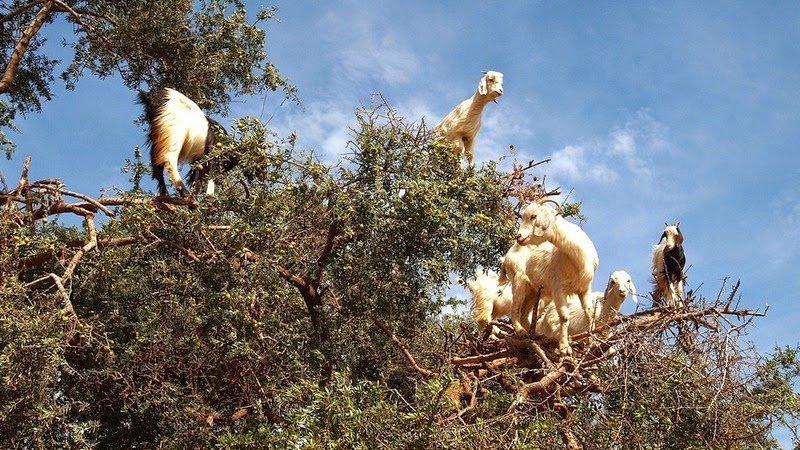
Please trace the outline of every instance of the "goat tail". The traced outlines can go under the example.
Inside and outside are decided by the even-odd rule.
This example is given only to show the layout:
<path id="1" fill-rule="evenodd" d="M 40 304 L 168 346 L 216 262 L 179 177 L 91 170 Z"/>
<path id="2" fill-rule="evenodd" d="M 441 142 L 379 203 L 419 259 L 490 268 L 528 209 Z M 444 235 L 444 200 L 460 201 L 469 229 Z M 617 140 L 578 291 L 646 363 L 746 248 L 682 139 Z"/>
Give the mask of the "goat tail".
<path id="1" fill-rule="evenodd" d="M 166 103 L 168 94 L 166 89 L 160 90 L 147 92 L 142 90 L 138 90 L 137 97 L 137 103 L 143 105 L 144 109 L 145 119 L 148 125 L 149 129 L 147 136 L 147 144 L 150 151 L 151 167 L 153 170 L 152 178 L 158 181 L 159 187 L 159 191 L 163 194 L 167 193 L 163 175 L 164 165 L 160 160 L 157 149 L 157 143 L 159 139 L 159 134 L 158 119 L 161 107 Z"/>
<path id="2" fill-rule="evenodd" d="M 151 103 L 152 97 L 152 93 L 139 89 L 137 95 L 137 103 L 138 103 L 145 106 L 146 107 Z"/>

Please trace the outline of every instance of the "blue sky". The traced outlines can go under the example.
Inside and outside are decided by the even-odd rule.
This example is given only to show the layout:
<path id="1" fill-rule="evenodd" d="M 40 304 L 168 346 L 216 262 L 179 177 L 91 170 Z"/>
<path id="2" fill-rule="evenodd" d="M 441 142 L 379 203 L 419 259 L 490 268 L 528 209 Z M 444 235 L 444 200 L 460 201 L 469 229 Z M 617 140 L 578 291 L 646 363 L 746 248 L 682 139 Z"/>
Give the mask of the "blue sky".
<path id="1" fill-rule="evenodd" d="M 795 144 L 800 138 L 800 10 L 795 3 L 663 2 L 577 2 L 570 5 L 553 2 L 352 2 L 348 1 L 314 2 L 278 2 L 280 23 L 269 25 L 268 51 L 279 69 L 298 86 L 304 111 L 276 95 L 234 103 L 231 116 L 259 116 L 283 135 L 296 129 L 302 145 L 333 161 L 344 149 L 355 109 L 379 91 L 409 119 L 435 123 L 476 88 L 482 70 L 497 70 L 505 73 L 505 94 L 498 105 L 488 105 L 475 149 L 477 163 L 498 157 L 513 143 L 523 160 L 554 158 L 544 169 L 551 185 L 574 190 L 572 198 L 583 202 L 588 221 L 583 226 L 596 244 L 601 260 L 594 289 L 601 290 L 612 270 L 627 269 L 642 292 L 648 289 L 649 255 L 666 222 L 680 221 L 689 265 L 689 288 L 714 296 L 724 277 L 742 278 L 743 305 L 754 309 L 770 304 L 769 316 L 758 322 L 752 337 L 760 350 L 797 343 L 800 317 L 794 296 L 800 288 L 800 155 Z M 19 119 L 18 149 L 12 161 L 0 161 L 0 169 L 12 183 L 26 154 L 33 156 L 32 178 L 61 177 L 71 189 L 96 194 L 100 189 L 128 183 L 120 168 L 146 136 L 133 122 L 141 111 L 118 79 L 99 80 L 88 77 L 69 92 L 58 85 L 54 101 L 44 104 L 44 112 Z M 46 29 L 55 47 L 69 27 L 59 23 Z"/>

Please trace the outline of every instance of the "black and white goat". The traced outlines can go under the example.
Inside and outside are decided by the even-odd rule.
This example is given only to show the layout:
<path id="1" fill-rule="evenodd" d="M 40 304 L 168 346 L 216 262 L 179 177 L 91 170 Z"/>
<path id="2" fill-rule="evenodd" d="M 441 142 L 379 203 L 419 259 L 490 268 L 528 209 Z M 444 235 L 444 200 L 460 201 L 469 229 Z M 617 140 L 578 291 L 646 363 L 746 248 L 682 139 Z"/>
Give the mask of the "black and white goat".
<path id="1" fill-rule="evenodd" d="M 205 115 L 195 102 L 176 90 L 167 88 L 147 93 L 139 90 L 138 102 L 144 106 L 145 116 L 150 128 L 148 136 L 150 151 L 152 175 L 158 184 L 159 195 L 168 195 L 164 177 L 164 170 L 166 169 L 173 185 L 180 195 L 185 196 L 189 195 L 178 169 L 178 165 L 185 162 L 194 163 L 206 154 L 215 145 L 222 134 L 228 135 L 222 125 Z M 192 169 L 187 180 L 190 186 L 199 179 L 203 178 L 209 169 L 207 165 L 200 169 Z M 215 186 L 213 180 L 209 180 L 206 194 L 213 195 Z"/>
<path id="2" fill-rule="evenodd" d="M 685 255 L 683 247 L 684 239 L 679 227 L 680 223 L 670 225 L 665 223 L 665 228 L 658 244 L 654 247 L 651 271 L 654 278 L 654 302 L 671 307 L 683 305 Z"/>

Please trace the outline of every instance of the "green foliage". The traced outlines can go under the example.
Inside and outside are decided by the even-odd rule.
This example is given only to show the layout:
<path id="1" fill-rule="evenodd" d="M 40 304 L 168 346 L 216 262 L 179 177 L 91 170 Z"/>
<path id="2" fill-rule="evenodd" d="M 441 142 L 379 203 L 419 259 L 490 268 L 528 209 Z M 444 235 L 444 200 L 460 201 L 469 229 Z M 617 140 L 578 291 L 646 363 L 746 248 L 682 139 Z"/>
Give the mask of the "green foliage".
<path id="1" fill-rule="evenodd" d="M 5 154 L 7 159 L 10 159 L 16 147 L 13 141 L 10 140 L 4 130 L 17 131 L 17 129 L 12 120 L 12 112 L 5 100 L 0 99 L 0 150 Z"/>
<path id="2" fill-rule="evenodd" d="M 313 385 L 325 385 L 346 372 L 358 389 L 370 382 L 389 384 L 404 395 L 414 395 L 416 384 L 402 358 L 397 358 L 393 344 L 368 318 L 380 317 L 412 348 L 436 335 L 419 336 L 419 327 L 438 323 L 452 272 L 470 274 L 478 264 L 491 266 L 509 244 L 513 224 L 497 219 L 509 205 L 497 187 L 502 175 L 491 166 L 477 171 L 460 169 L 458 158 L 435 143 L 427 129 L 407 126 L 384 107 L 358 113 L 360 126 L 347 163 L 331 167 L 295 149 L 291 141 L 277 140 L 256 120 L 239 120 L 228 147 L 215 150 L 211 157 L 234 153 L 241 160 L 236 169 L 219 178 L 219 196 L 204 199 L 196 208 L 173 208 L 167 212 L 142 203 L 126 206 L 98 232 L 101 238 L 136 237 L 135 245 L 105 248 L 85 255 L 69 287 L 72 304 L 80 320 L 76 336 L 65 341 L 60 301 L 49 280 L 25 286 L 48 271 L 59 272 L 58 263 L 48 256 L 42 266 L 24 267 L 16 262 L 42 255 L 61 257 L 71 252 L 63 243 L 76 240 L 75 230 L 48 224 L 33 231 L 8 221 L 4 242 L 18 242 L 3 251 L 5 280 L 3 305 L 9 325 L 31 315 L 24 329 L 6 328 L 4 338 L 22 342 L 3 347 L 3 358 L 16 358 L 15 349 L 34 339 L 40 347 L 37 378 L 23 382 L 11 373 L 3 379 L 5 418 L 0 420 L 5 442 L 63 446 L 85 439 L 102 446 L 125 447 L 143 444 L 204 446 L 274 429 L 274 416 L 294 417 L 296 405 L 291 393 Z M 286 272 L 314 284 L 319 296 L 303 295 Z M 421 362 L 442 365 L 445 361 L 428 357 L 429 349 L 421 353 Z M 247 415 L 233 424 L 225 420 L 244 407 Z M 61 424 L 60 432 L 31 434 L 31 430 L 52 430 L 54 422 Z M 32 366 L 11 364 L 5 370 L 23 372 Z M 132 200 L 144 194 L 136 190 L 124 194 Z M 14 304 L 31 305 L 15 311 Z"/>
<path id="3" fill-rule="evenodd" d="M 466 415 L 461 376 L 448 362 L 457 347 L 455 337 L 472 327 L 464 315 L 442 315 L 452 274 L 467 276 L 478 266 L 492 266 L 510 244 L 512 204 L 498 188 L 507 177 L 491 164 L 479 169 L 462 169 L 456 157 L 437 143 L 426 128 L 407 125 L 383 104 L 357 113 L 358 123 L 346 162 L 330 166 L 295 148 L 293 139 L 278 139 L 256 120 L 239 120 L 228 141 L 212 151 L 210 160 L 235 155 L 241 164 L 227 174 L 212 174 L 219 183 L 218 196 L 203 198 L 196 207 L 154 206 L 139 188 L 125 193 L 126 205 L 99 230 L 100 250 L 86 253 L 66 287 L 77 322 L 48 274 L 60 272 L 86 238 L 84 231 L 52 221 L 32 220 L 51 199 L 39 197 L 29 210 L 2 209 L 0 335 L 0 440 L 6 447 L 56 447 L 391 448 L 535 448 L 563 446 L 560 418 L 536 405 L 518 405 L 498 380 L 485 380 L 477 402 Z M 609 362 L 598 375 L 607 385 L 603 393 L 573 397 L 572 424 L 585 448 L 717 448 L 729 441 L 744 449 L 773 446 L 770 422 L 796 429 L 800 400 L 792 385 L 800 372 L 797 350 L 786 348 L 767 360 L 745 356 L 745 350 L 701 343 L 693 354 L 658 336 Z M 438 378 L 422 377 L 372 319 L 384 322 L 411 351 L 419 364 L 443 375 Z M 708 380 L 727 366 L 726 388 Z M 733 434 L 741 425 L 755 433 L 738 441 Z M 136 239 L 128 245 L 110 245 L 116 237 Z M 135 176 L 145 168 L 133 161 L 128 168 Z"/>
<path id="4" fill-rule="evenodd" d="M 452 277 L 469 278 L 477 267 L 493 267 L 512 243 L 515 208 L 546 193 L 543 186 L 527 184 L 522 164 L 505 174 L 493 163 L 468 169 L 423 126 L 408 125 L 383 103 L 359 111 L 347 158 L 331 165 L 295 147 L 296 135 L 281 140 L 255 119 L 239 119 L 228 140 L 213 150 L 206 160 L 238 159 L 239 164 L 228 173 L 212 173 L 219 193 L 191 205 L 157 201 L 139 185 L 148 168 L 138 150 L 125 166 L 131 182 L 113 217 L 101 222 L 97 247 L 87 246 L 93 228 L 66 226 L 52 216 L 73 211 L 92 225 L 99 208 L 87 202 L 64 203 L 66 198 L 44 188 L 2 193 L 0 208 L 0 446 L 4 448 L 550 448 L 563 446 L 564 422 L 544 398 L 521 404 L 513 393 L 520 373 L 489 374 L 469 396 L 464 389 L 472 383 L 449 363 L 473 327 L 462 307 L 447 295 Z M 800 402 L 795 386 L 800 372 L 798 349 L 779 349 L 768 359 L 714 331 L 689 352 L 665 333 L 647 338 L 608 361 L 597 375 L 603 391 L 569 396 L 572 429 L 586 448 L 774 448 L 773 423 L 796 433 Z M 279 89 L 292 98 L 295 90 L 278 73 L 264 52 L 265 32 L 256 25 L 273 18 L 275 8 L 263 8 L 252 21 L 240 0 L 98 1 L 73 0 L 63 3 L 79 12 L 81 20 L 59 6 L 44 24 L 63 16 L 74 22 L 78 34 L 65 42 L 76 52 L 61 77 L 71 89 L 87 70 L 100 78 L 119 74 L 129 88 L 171 86 L 183 91 L 207 110 L 225 113 L 231 97 Z M 37 112 L 50 96 L 56 63 L 41 52 L 44 40 L 35 33 L 7 97 L 0 99 L 0 129 L 11 129 L 16 113 Z M 38 3 L 14 0 L 7 7 L 20 13 L 0 21 L 0 66 L 5 68 L 20 34 L 38 11 Z M 377 323 L 384 324 L 435 377 L 421 375 Z M 582 219 L 579 203 L 565 205 L 565 215 Z M 0 130 L 0 147 L 9 155 L 13 145 Z M 455 305 L 455 315 L 442 313 Z"/>

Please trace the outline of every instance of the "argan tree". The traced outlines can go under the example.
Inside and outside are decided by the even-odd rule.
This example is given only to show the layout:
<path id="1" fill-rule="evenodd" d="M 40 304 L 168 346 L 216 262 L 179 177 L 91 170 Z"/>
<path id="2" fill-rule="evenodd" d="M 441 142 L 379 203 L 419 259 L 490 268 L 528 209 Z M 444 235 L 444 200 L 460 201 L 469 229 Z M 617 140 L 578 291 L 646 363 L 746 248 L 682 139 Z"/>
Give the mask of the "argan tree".
<path id="1" fill-rule="evenodd" d="M 240 163 L 229 172 L 212 174 L 219 183 L 216 197 L 156 198 L 138 184 L 148 169 L 138 158 L 127 164 L 132 183 L 98 199 L 73 190 L 56 179 L 29 180 L 27 160 L 22 173 L 0 192 L 0 446 L 7 448 L 600 448 L 774 448 L 776 426 L 796 433 L 800 399 L 794 388 L 800 369 L 796 349 L 778 349 L 774 355 L 760 355 L 746 342 L 747 327 L 763 313 L 739 308 L 736 286 L 713 299 L 691 298 L 683 309 L 652 308 L 615 321 L 609 327 L 575 339 L 576 358 L 558 358 L 547 341 L 508 337 L 488 342 L 473 325 L 463 304 L 448 294 L 452 279 L 471 277 L 476 268 L 493 267 L 511 244 L 518 206 L 550 193 L 528 173 L 547 167 L 539 162 L 517 164 L 506 174 L 493 163 L 465 169 L 423 123 L 409 123 L 381 100 L 356 112 L 357 124 L 340 162 L 323 161 L 252 119 L 240 119 L 208 159 L 235 157 Z M 239 2 L 161 2 L 97 2 L 40 1 L 12 3 L 3 19 L 4 65 L 17 73 L 1 97 L 10 112 L 35 111 L 49 94 L 53 65 L 40 53 L 39 31 L 57 17 L 76 21 L 75 59 L 63 77 L 71 83 L 87 68 L 99 77 L 118 72 L 130 88 L 170 85 L 186 90 L 208 108 L 223 111 L 230 96 L 289 86 L 264 59 L 262 30 L 250 25 Z M 26 48 L 17 64 L 11 52 L 22 43 Z"/>

